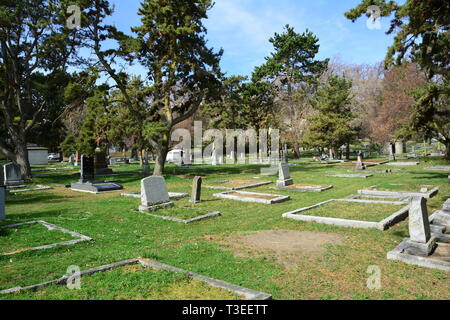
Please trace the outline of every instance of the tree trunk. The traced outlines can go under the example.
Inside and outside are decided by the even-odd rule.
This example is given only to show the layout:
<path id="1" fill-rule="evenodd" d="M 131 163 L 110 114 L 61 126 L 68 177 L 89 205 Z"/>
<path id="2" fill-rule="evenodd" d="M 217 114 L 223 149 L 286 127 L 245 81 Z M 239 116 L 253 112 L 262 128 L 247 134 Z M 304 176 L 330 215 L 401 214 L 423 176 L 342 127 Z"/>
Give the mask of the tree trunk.
<path id="1" fill-rule="evenodd" d="M 153 174 L 155 176 L 163 176 L 163 173 L 165 165 L 166 158 L 168 151 L 168 144 L 162 143 L 161 144 L 156 150 L 156 157 L 155 166 Z"/>
<path id="2" fill-rule="evenodd" d="M 31 167 L 29 162 L 28 153 L 28 152 L 25 141 L 20 141 L 20 142 L 16 144 L 16 156 L 15 160 L 13 160 L 16 164 L 20 166 L 21 176 L 22 174 L 22 179 L 26 180 L 30 180 L 32 178 L 31 171 Z"/>
<path id="3" fill-rule="evenodd" d="M 444 159 L 448 161 L 450 161 L 450 140 L 447 140 L 445 143 L 446 150 L 445 151 L 445 155 Z"/>
<path id="4" fill-rule="evenodd" d="M 350 143 L 347 143 L 346 148 L 346 160 L 350 160 Z"/>
<path id="5" fill-rule="evenodd" d="M 300 146 L 298 142 L 295 142 L 294 145 L 294 158 L 296 159 L 300 159 L 301 156 L 300 151 Z"/>

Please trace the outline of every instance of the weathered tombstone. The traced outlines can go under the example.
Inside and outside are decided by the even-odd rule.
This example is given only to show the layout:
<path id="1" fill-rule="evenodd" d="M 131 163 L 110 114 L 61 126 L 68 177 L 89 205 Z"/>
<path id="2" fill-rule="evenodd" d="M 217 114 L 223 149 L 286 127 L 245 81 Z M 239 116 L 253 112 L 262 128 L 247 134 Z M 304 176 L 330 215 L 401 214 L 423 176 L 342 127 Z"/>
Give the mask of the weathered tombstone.
<path id="1" fill-rule="evenodd" d="M 0 166 L 0 186 L 4 186 L 5 185 L 4 182 L 4 177 L 5 179 L 4 172 L 4 168 L 1 164 Z"/>
<path id="2" fill-rule="evenodd" d="M 289 163 L 288 156 L 288 148 L 286 144 L 285 143 L 284 148 L 282 153 L 283 155 L 283 162 L 285 163 Z"/>
<path id="3" fill-rule="evenodd" d="M 5 186 L 16 186 L 24 184 L 24 181 L 23 181 L 21 176 L 20 167 L 17 165 L 13 163 L 8 163 L 3 166 L 3 170 L 4 176 L 3 182 Z"/>
<path id="4" fill-rule="evenodd" d="M 410 204 L 409 215 L 409 231 L 410 237 L 407 243 L 408 245 L 406 250 L 409 254 L 418 255 L 423 255 L 427 256 L 431 255 L 436 247 L 436 242 L 435 238 L 431 236 L 430 226 L 427 208 L 427 200 L 422 197 L 412 197 Z"/>
<path id="5" fill-rule="evenodd" d="M 4 186 L 0 186 L 0 221 L 5 219 L 6 218 L 5 209 L 5 205 L 6 189 Z"/>
<path id="6" fill-rule="evenodd" d="M 95 174 L 99 175 L 106 174 L 111 174 L 113 173 L 112 169 L 108 168 L 107 156 L 105 151 L 97 151 L 95 155 L 94 161 L 95 167 Z"/>
<path id="7" fill-rule="evenodd" d="M 191 199 L 190 202 L 193 203 L 200 203 L 201 201 L 201 192 L 202 178 L 197 176 L 197 177 L 194 178 L 193 182 Z"/>
<path id="8" fill-rule="evenodd" d="M 173 202 L 171 202 L 165 181 L 163 177 L 155 176 L 151 176 L 141 180 L 141 204 L 139 208 L 139 211 L 143 212 L 156 210 L 164 207 L 173 206 Z"/>
<path id="9" fill-rule="evenodd" d="M 217 166 L 218 164 L 218 158 L 216 149 L 214 148 L 212 152 L 212 163 L 210 163 L 214 166 Z"/>
<path id="10" fill-rule="evenodd" d="M 68 161 L 70 165 L 74 165 L 75 163 L 75 155 L 73 154 L 72 153 L 69 157 L 69 161 Z"/>
<path id="11" fill-rule="evenodd" d="M 117 158 L 113 158 L 112 156 L 109 160 L 109 165 L 117 165 Z"/>
<path id="12" fill-rule="evenodd" d="M 277 187 L 284 187 L 288 186 L 293 185 L 293 181 L 290 176 L 290 172 L 288 164 L 282 163 L 280 163 L 279 166 L 279 178 L 277 181 Z"/>
<path id="13" fill-rule="evenodd" d="M 236 154 L 234 150 L 232 150 L 230 154 L 230 157 L 233 161 L 234 164 L 236 161 Z"/>

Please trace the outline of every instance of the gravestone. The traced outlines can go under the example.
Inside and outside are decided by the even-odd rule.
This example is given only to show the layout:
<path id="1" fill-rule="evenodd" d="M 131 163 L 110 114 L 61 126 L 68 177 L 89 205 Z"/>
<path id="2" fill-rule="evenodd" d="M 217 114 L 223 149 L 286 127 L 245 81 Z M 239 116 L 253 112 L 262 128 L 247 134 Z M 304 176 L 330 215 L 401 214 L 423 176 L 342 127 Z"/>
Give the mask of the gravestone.
<path id="1" fill-rule="evenodd" d="M 293 181 L 290 176 L 290 172 L 288 164 L 284 163 L 280 163 L 279 166 L 279 178 L 277 181 L 277 187 L 286 187 L 292 185 L 293 185 Z"/>
<path id="2" fill-rule="evenodd" d="M 427 200 L 422 197 L 412 197 L 409 212 L 409 231 L 410 237 L 407 242 L 408 246 L 406 250 L 409 254 L 418 255 L 423 255 L 427 256 L 431 255 L 436 247 L 436 242 L 435 238 L 431 236 L 430 226 L 427 208 Z"/>
<path id="3" fill-rule="evenodd" d="M 95 174 L 100 175 L 108 174 L 112 174 L 113 173 L 112 169 L 108 168 L 108 164 L 106 154 L 106 152 L 102 151 L 98 152 L 96 152 L 94 160 L 95 170 Z"/>
<path id="4" fill-rule="evenodd" d="M 173 202 L 171 202 L 165 181 L 163 177 L 157 176 L 151 176 L 141 180 L 141 204 L 139 208 L 139 211 L 143 212 L 156 210 L 157 209 L 170 206 L 173 206 Z"/>
<path id="5" fill-rule="evenodd" d="M 5 185 L 4 182 L 4 168 L 1 164 L 0 167 L 0 186 L 4 186 Z"/>
<path id="6" fill-rule="evenodd" d="M 0 221 L 5 219 L 6 218 L 5 209 L 5 205 L 6 189 L 4 186 L 0 186 Z"/>
<path id="7" fill-rule="evenodd" d="M 95 170 L 94 159 L 95 158 L 82 155 L 81 158 L 81 175 L 80 182 L 82 183 L 91 182 L 95 181 Z"/>
<path id="8" fill-rule="evenodd" d="M 75 155 L 71 154 L 69 157 L 69 163 L 70 165 L 74 165 L 75 163 Z"/>
<path id="9" fill-rule="evenodd" d="M 201 192 L 202 178 L 197 176 L 197 177 L 194 178 L 193 182 L 191 199 L 190 202 L 193 203 L 200 203 L 201 201 Z"/>
<path id="10" fill-rule="evenodd" d="M 95 181 L 95 169 L 94 158 L 82 155 L 81 158 L 81 163 L 80 178 L 79 182 L 71 184 L 71 189 L 75 191 L 94 193 L 96 194 L 103 192 L 114 191 L 124 189 L 121 185 L 115 183 L 111 183 L 103 181 Z"/>
<path id="11" fill-rule="evenodd" d="M 218 165 L 218 161 L 217 152 L 215 149 L 215 147 L 212 152 L 212 163 L 211 163 L 213 166 L 217 166 Z"/>
<path id="12" fill-rule="evenodd" d="M 289 163 L 288 156 L 288 148 L 286 144 L 285 143 L 283 150 L 282 155 L 283 153 L 283 162 L 285 163 Z"/>
<path id="13" fill-rule="evenodd" d="M 17 165 L 13 163 L 8 163 L 3 166 L 3 171 L 4 177 L 3 182 L 5 186 L 15 186 L 22 185 L 25 183 L 24 182 L 21 177 L 20 167 Z"/>

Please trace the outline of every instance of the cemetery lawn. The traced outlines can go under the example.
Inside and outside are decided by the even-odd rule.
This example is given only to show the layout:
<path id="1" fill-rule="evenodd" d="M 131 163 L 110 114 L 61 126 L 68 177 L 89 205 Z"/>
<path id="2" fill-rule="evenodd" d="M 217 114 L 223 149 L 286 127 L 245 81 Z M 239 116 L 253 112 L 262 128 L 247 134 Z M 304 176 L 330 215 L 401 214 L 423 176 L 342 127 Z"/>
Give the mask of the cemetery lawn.
<path id="1" fill-rule="evenodd" d="M 6 219 L 0 225 L 42 220 L 91 237 L 95 241 L 37 251 L 28 251 L 9 256 L 0 256 L 0 290 L 50 281 L 65 275 L 69 266 L 77 265 L 83 270 L 138 257 L 147 258 L 230 283 L 272 294 L 275 299 L 450 299 L 449 273 L 388 260 L 385 255 L 408 236 L 408 221 L 401 222 L 385 232 L 374 229 L 358 229 L 298 221 L 282 218 L 282 214 L 331 199 L 337 199 L 354 195 L 361 189 L 383 184 L 431 185 L 440 187 L 439 195 L 427 201 L 430 215 L 450 197 L 450 186 L 446 172 L 424 171 L 423 167 L 449 165 L 445 161 L 434 158 L 419 160 L 422 164 L 388 174 L 374 173 L 373 177 L 366 179 L 353 179 L 326 177 L 329 173 L 347 173 L 348 167 L 312 163 L 310 159 L 298 160 L 299 165 L 290 167 L 293 183 L 331 185 L 335 188 L 319 193 L 307 193 L 272 189 L 277 177 L 262 176 L 260 181 L 272 181 L 272 184 L 244 190 L 250 192 L 289 195 L 292 200 L 270 205 L 229 200 L 212 197 L 217 190 L 202 188 L 202 204 L 193 206 L 203 213 L 219 211 L 223 216 L 186 225 L 155 218 L 136 212 L 140 203 L 139 199 L 122 197 L 120 193 L 137 191 L 143 178 L 138 165 L 113 166 L 115 176 L 97 177 L 110 181 L 116 181 L 124 186 L 124 190 L 96 195 L 76 192 L 63 187 L 79 179 L 79 173 L 49 170 L 34 178 L 32 183 L 53 186 L 52 190 L 28 192 L 6 198 Z M 166 297 L 189 298 L 196 295 L 195 285 L 174 275 L 153 274 L 145 271 L 128 273 L 124 269 L 81 278 L 82 291 L 75 292 L 64 287 L 43 288 L 41 292 L 12 295 L 0 295 L 0 299 L 158 299 Z M 284 264 L 278 259 L 283 256 L 282 252 L 262 250 L 257 247 L 246 247 L 247 243 L 238 243 L 244 234 L 253 233 L 264 235 L 269 230 L 288 230 L 316 236 L 320 239 L 325 234 L 340 238 L 340 242 L 326 244 L 320 254 L 314 255 L 308 251 L 288 252 L 289 257 L 298 257 L 295 263 Z M 170 192 L 191 193 L 193 176 L 199 175 L 212 180 L 252 180 L 260 174 L 261 165 L 247 165 L 193 166 L 184 169 L 168 164 L 165 178 Z M 379 266 L 382 276 L 381 290 L 368 290 L 367 285 L 369 266 Z M 0 234 L 1 241 L 18 242 L 18 247 L 36 246 L 33 239 Z M 230 239 L 246 249 L 238 253 L 229 245 L 224 244 L 222 239 Z M 202 299 L 214 299 L 222 296 L 202 288 Z M 174 209 L 192 206 L 186 198 L 174 202 Z M 46 239 L 53 234 L 45 230 L 41 235 Z M 374 168 L 388 168 L 383 165 Z M 382 218 L 393 212 L 389 211 Z"/>
<path id="2" fill-rule="evenodd" d="M 336 218 L 352 220 L 356 220 L 374 222 L 378 222 L 388 217 L 405 206 L 405 205 L 382 204 L 376 203 L 362 203 L 338 201 L 334 201 L 299 213 L 298 214 L 304 215 Z"/>
<path id="3" fill-rule="evenodd" d="M 73 240 L 78 238 L 73 237 L 69 234 L 64 233 L 58 230 L 49 230 L 44 226 L 40 224 L 34 224 L 32 225 L 24 225 L 9 229 L 0 229 L 0 255 L 18 252 L 35 247 L 51 244 Z"/>
<path id="4" fill-rule="evenodd" d="M 133 265 L 84 277 L 82 279 L 80 290 L 70 290 L 64 285 L 52 285 L 41 289 L 36 292 L 24 292 L 17 294 L 5 296 L 6 299 L 25 300 L 54 300 L 58 299 L 81 300 L 120 300 L 124 299 L 147 300 L 203 300 L 206 296 L 210 300 L 242 300 L 242 298 L 226 290 L 210 286 L 200 281 L 191 279 L 187 274 L 176 273 L 168 271 L 159 271 L 137 265 Z"/>

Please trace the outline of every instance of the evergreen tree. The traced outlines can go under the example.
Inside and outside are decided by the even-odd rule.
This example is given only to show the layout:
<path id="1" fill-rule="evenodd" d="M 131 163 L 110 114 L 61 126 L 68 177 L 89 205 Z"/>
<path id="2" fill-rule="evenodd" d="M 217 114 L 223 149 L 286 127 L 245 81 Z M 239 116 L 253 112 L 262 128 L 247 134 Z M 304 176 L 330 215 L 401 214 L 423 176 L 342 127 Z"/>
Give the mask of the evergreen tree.
<path id="1" fill-rule="evenodd" d="M 338 76 L 332 75 L 323 86 L 317 92 L 315 97 L 311 100 L 311 104 L 317 112 L 315 116 L 311 118 L 311 124 L 307 133 L 303 141 L 307 146 L 317 148 L 323 151 L 326 147 L 332 151 L 336 157 L 338 148 L 350 142 L 352 138 L 354 138 L 358 131 L 354 129 L 349 124 L 355 117 L 351 111 L 350 107 L 352 96 L 351 92 L 352 82 Z"/>

